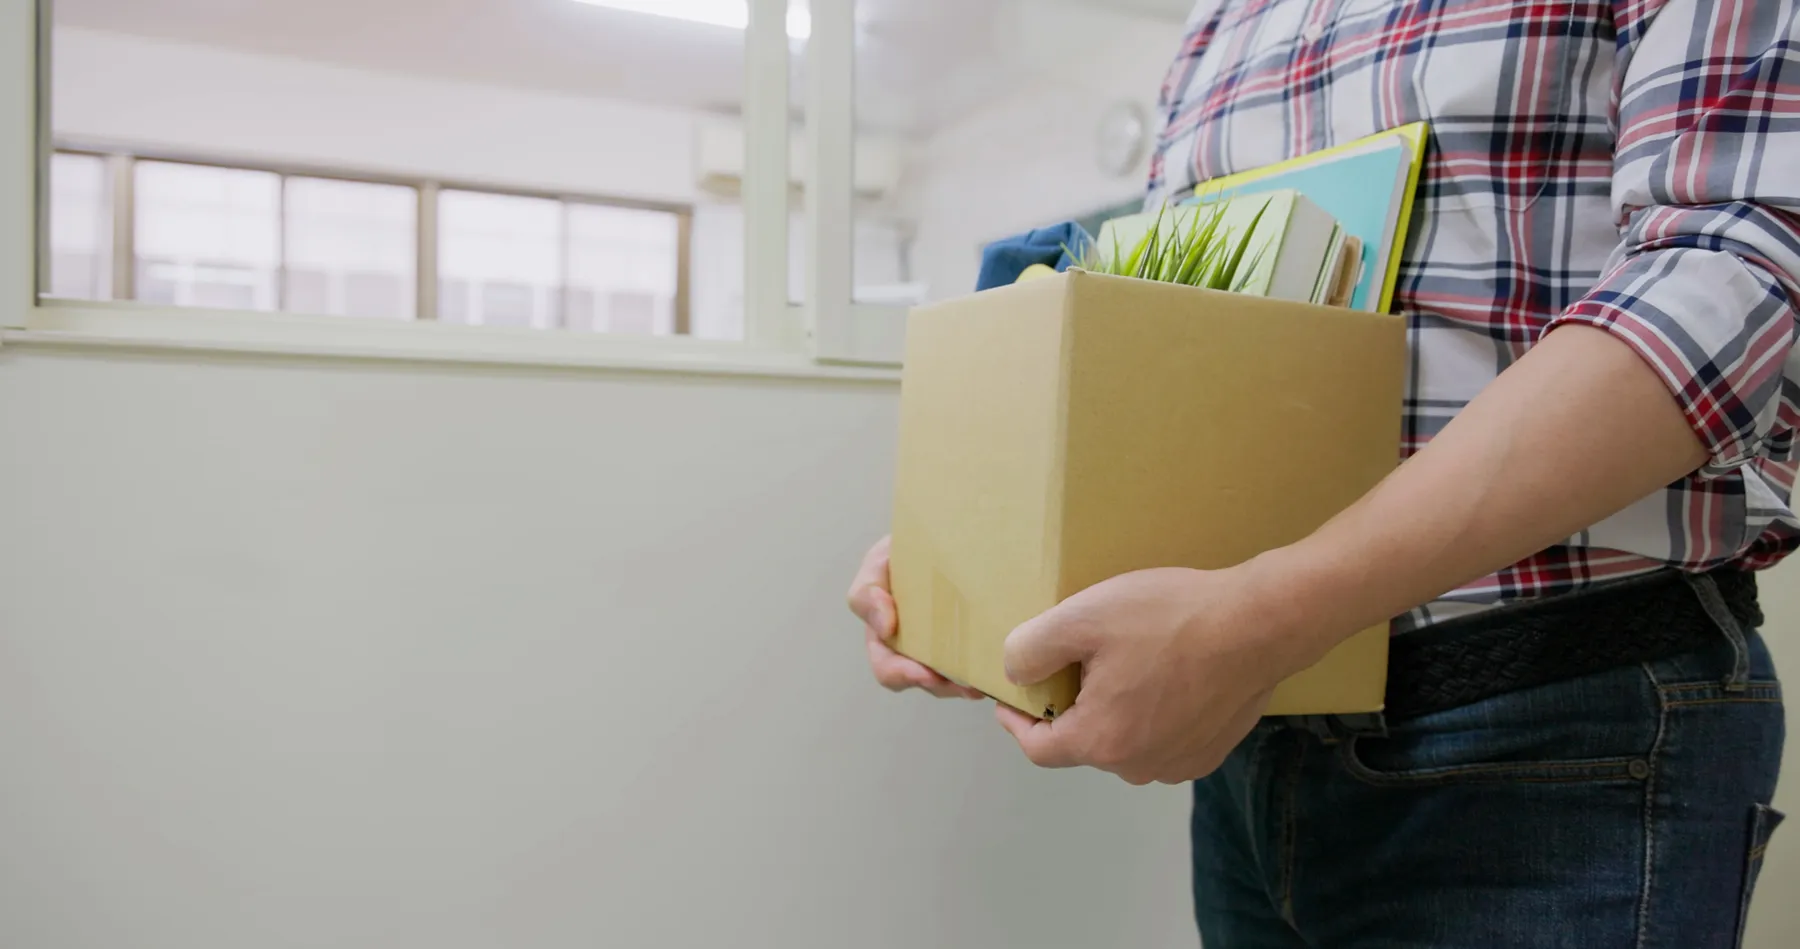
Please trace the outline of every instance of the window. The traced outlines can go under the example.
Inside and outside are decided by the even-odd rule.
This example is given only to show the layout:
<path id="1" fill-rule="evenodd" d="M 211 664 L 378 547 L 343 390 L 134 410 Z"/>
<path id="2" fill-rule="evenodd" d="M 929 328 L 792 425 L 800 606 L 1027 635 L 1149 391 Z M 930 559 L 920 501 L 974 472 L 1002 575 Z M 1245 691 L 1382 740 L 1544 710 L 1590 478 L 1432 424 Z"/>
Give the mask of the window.
<path id="1" fill-rule="evenodd" d="M 689 209 L 628 206 L 595 199 L 526 196 L 440 186 L 432 182 L 385 182 L 188 162 L 67 151 L 54 154 L 52 170 L 49 296 L 82 299 L 126 298 L 161 304 L 398 320 L 429 319 L 472 325 L 651 335 L 689 334 L 687 291 L 693 214 Z M 130 267 L 121 275 L 112 264 L 116 233 L 123 231 Z M 115 166 L 128 171 L 129 188 L 123 196 L 111 193 Z M 421 279 L 436 283 L 435 300 L 420 301 Z M 421 217 L 421 201 L 436 201 L 436 215 Z M 436 222 L 432 235 L 422 234 L 422 220 Z M 421 260 L 421 248 L 435 248 L 435 255 Z"/>
<path id="2" fill-rule="evenodd" d="M 464 191 L 443 191 L 439 199 L 440 319 L 472 325 L 550 328 L 560 325 L 559 291 L 561 266 L 561 204 L 555 200 Z"/>
<path id="3" fill-rule="evenodd" d="M 682 224 L 676 216 L 664 212 L 583 204 L 567 205 L 567 327 L 571 329 L 643 335 L 666 335 L 688 331 L 678 298 L 683 281 Z"/>
<path id="4" fill-rule="evenodd" d="M 109 299 L 112 294 L 112 251 L 113 237 L 109 169 L 106 159 L 98 155 L 59 153 L 53 157 L 50 176 L 50 275 L 49 296 L 81 299 Z"/>
<path id="5" fill-rule="evenodd" d="M 163 162 L 137 162 L 133 186 L 135 199 L 135 299 L 174 305 L 274 311 L 279 302 L 281 176 L 267 172 Z"/>
<path id="6" fill-rule="evenodd" d="M 417 315 L 418 190 L 405 186 L 308 177 L 289 177 L 285 182 L 283 197 L 283 309 L 296 312 L 406 320 Z"/>
<path id="7" fill-rule="evenodd" d="M 851 265 L 852 269 L 852 297 L 856 302 L 883 303 L 898 301 L 911 303 L 922 302 L 913 298 L 919 289 L 909 281 L 909 239 L 901 225 L 875 217 L 859 207 L 852 231 Z M 806 287 L 805 268 L 808 223 L 804 215 L 794 214 L 790 221 L 789 285 L 790 301 L 797 304 L 805 302 Z"/>
<path id="8" fill-rule="evenodd" d="M 547 328 L 646 335 L 668 335 L 687 332 L 682 291 L 684 216 L 668 211 L 455 190 L 441 192 L 439 205 L 440 317 L 446 321 L 474 325 Z"/>
<path id="9" fill-rule="evenodd" d="M 692 335 L 712 339 L 742 339 L 745 330 L 746 278 L 743 244 L 745 221 L 742 204 L 723 201 L 697 205 L 692 221 L 691 257 L 704 263 L 706 280 L 688 283 L 691 294 Z M 901 222 L 868 216 L 855 224 L 853 299 L 860 303 L 910 305 L 921 301 L 924 292 L 910 277 L 911 238 L 909 229 Z M 804 212 L 788 214 L 787 299 L 791 306 L 806 303 L 807 220 Z"/>

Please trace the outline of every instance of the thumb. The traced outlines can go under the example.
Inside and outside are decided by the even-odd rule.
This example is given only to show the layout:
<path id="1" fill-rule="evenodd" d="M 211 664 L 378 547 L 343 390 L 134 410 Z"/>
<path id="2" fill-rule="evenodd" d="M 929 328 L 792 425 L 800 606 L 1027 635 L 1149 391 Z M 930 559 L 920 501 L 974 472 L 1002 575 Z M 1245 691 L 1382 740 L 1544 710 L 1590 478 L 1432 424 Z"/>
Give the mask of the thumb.
<path id="1" fill-rule="evenodd" d="M 1006 638 L 1004 650 L 1004 662 L 1007 679 L 1016 685 L 1026 686 L 1042 682 L 1069 666 L 1083 662 L 1093 654 L 1093 638 L 1087 624 L 1077 617 L 1075 611 L 1063 606 L 1058 606 L 1019 626 Z"/>

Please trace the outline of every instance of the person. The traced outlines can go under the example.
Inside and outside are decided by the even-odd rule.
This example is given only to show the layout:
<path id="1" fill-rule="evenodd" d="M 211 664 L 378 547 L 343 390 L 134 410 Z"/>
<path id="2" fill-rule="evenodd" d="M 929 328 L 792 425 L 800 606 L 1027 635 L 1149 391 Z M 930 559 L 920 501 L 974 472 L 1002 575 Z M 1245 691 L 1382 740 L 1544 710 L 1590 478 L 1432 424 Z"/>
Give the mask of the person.
<path id="1" fill-rule="evenodd" d="M 1753 575 L 1800 546 L 1793 496 L 1800 407 L 1800 0 L 1202 0 L 1162 90 L 1166 121 L 1151 163 L 1150 202 L 1183 197 L 1203 182 L 1422 119 L 1432 137 L 1395 297 L 1412 347 L 1403 462 L 1392 476 L 1309 538 L 1226 570 L 1150 569 L 1095 585 L 1013 632 L 1005 645 L 1009 678 L 1029 684 L 1077 662 L 1084 678 L 1076 705 L 1050 722 L 998 707 L 998 718 L 1032 763 L 1103 768 L 1134 784 L 1195 781 L 1192 825 L 1195 913 L 1207 949 L 1283 947 L 1736 947 L 1761 856 L 1781 818 L 1770 808 L 1784 737 L 1780 687 L 1760 635 Z M 1270 689 L 1358 629 L 1392 620 L 1388 711 L 1378 716 L 1264 720 Z M 876 679 L 888 688 L 976 696 L 887 648 L 900 619 L 886 583 L 886 542 L 872 549 L 850 591 Z"/>

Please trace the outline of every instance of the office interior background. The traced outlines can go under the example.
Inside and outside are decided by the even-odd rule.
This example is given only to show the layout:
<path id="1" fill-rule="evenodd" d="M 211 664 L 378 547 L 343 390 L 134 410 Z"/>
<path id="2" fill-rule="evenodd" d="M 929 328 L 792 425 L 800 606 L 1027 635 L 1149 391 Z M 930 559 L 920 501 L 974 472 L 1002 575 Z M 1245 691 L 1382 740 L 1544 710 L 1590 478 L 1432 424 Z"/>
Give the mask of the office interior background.
<path id="1" fill-rule="evenodd" d="M 895 313 L 972 289 L 982 243 L 1029 227 L 1102 213 L 1140 198 L 1163 72 L 1176 47 L 1189 0 L 870 0 L 788 9 L 781 36 L 754 44 L 740 3 L 681 0 L 685 20 L 566 0 L 54 0 L 39 51 L 32 0 L 0 0 L 3 253 L 42 246 L 41 298 L 0 300 L 0 945 L 23 949 L 582 946 L 955 947 L 1190 946 L 1185 789 L 1132 789 L 1102 774 L 1032 770 L 982 707 L 889 696 L 868 682 L 841 587 L 887 520 L 898 387 Z M 1800 945 L 1800 844 L 1771 850 L 1752 924 L 1751 949 Z M 1768 576 L 1769 637 L 1790 678 L 1800 682 L 1800 564 Z M 813 71 L 854 69 L 854 94 L 827 142 L 808 131 L 826 97 Z M 41 219 L 30 210 L 32 142 L 50 147 Z M 1789 764 L 1782 799 L 1800 812 L 1800 764 Z"/>

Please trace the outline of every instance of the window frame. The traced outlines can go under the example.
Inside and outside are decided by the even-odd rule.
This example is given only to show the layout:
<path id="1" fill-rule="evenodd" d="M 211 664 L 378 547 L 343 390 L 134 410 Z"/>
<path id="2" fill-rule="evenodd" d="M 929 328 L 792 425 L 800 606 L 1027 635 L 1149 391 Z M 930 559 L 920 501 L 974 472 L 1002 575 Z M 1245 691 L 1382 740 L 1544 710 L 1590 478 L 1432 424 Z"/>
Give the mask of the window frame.
<path id="1" fill-rule="evenodd" d="M 91 156 L 107 161 L 112 169 L 111 218 L 115 264 L 112 282 L 113 301 L 143 304 L 135 298 L 135 268 L 118 266 L 116 260 L 135 261 L 136 219 L 135 167 L 139 161 L 257 172 L 279 176 L 284 196 L 290 179 L 299 178 L 402 187 L 413 191 L 416 202 L 415 311 L 408 321 L 430 322 L 438 320 L 438 195 L 445 190 L 556 201 L 566 218 L 568 207 L 575 205 L 650 211 L 673 215 L 678 233 L 676 294 L 674 304 L 675 335 L 686 335 L 692 321 L 688 311 L 692 259 L 686 237 L 691 235 L 694 205 L 652 201 L 589 193 L 513 187 L 445 178 L 394 174 L 339 166 L 232 159 L 177 149 L 132 147 L 88 139 L 68 137 L 52 139 L 52 153 Z M 287 260 L 284 246 L 280 267 L 279 299 L 284 305 L 288 298 L 286 282 Z M 277 225 L 285 235 L 287 209 L 284 201 L 277 210 Z M 69 306 L 76 301 L 62 299 L 54 305 Z M 273 312 L 292 313 L 280 307 Z"/>
<path id="2" fill-rule="evenodd" d="M 854 199 L 855 135 L 854 116 L 856 48 L 855 0 L 810 0 L 811 34 L 808 47 L 805 136 L 808 161 L 804 183 L 808 218 L 805 323 L 811 335 L 812 350 L 818 360 L 857 364 L 899 364 L 903 350 L 906 306 L 856 302 L 854 284 L 855 203 Z M 786 0 L 766 0 L 770 17 L 776 5 L 786 8 Z"/>
<path id="3" fill-rule="evenodd" d="M 37 305 L 39 287 L 47 284 L 48 255 L 43 248 L 48 232 L 49 155 L 37 145 L 46 138 L 49 123 L 48 94 L 40 75 L 48 72 L 51 39 L 48 3 L 44 2 L 42 18 L 32 0 L 0 0 L 0 82 L 0 293 L 7 295 L 0 307 L 0 327 L 24 327 Z"/>
<path id="4" fill-rule="evenodd" d="M 832 254 L 846 250 L 853 232 L 851 108 L 819 107 L 845 97 L 854 71 L 854 0 L 812 0 L 814 50 L 841 47 L 810 72 L 806 137 L 813 157 L 805 182 L 813 230 L 804 264 L 809 289 L 844 287 L 844 293 L 812 293 L 801 307 L 786 302 L 789 123 L 786 0 L 751 0 L 746 40 L 746 163 L 744 177 L 746 304 L 744 342 L 723 342 L 680 336 L 647 338 L 444 325 L 427 320 L 393 321 L 248 311 L 186 309 L 130 301 L 76 301 L 39 298 L 47 282 L 48 162 L 57 145 L 51 133 L 49 85 L 54 0 L 0 0 L 0 275 L 0 325 L 0 344 L 123 347 L 458 363 L 613 368 L 656 371 L 896 380 L 905 308 L 851 302 L 849 277 L 821 277 Z M 343 170 L 133 148 L 135 157 L 343 178 Z M 458 181 L 459 189 L 589 201 L 589 196 Z M 435 194 L 420 190 L 420 233 L 435 232 Z M 375 174 L 347 179 L 399 184 L 423 179 Z M 421 237 L 421 291 L 427 259 L 436 261 Z M 602 202 L 643 208 L 647 203 L 606 199 Z M 421 308 L 436 298 L 435 278 L 430 296 L 417 298 Z"/>

